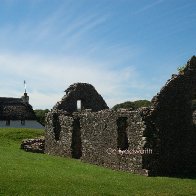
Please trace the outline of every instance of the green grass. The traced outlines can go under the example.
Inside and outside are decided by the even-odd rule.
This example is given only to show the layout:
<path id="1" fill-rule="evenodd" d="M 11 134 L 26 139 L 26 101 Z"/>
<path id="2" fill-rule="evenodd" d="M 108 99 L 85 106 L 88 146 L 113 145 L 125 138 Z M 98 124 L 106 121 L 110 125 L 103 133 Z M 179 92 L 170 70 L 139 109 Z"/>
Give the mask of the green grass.
<path id="1" fill-rule="evenodd" d="M 196 180 L 190 179 L 171 178 L 163 177 L 147 177 L 136 175 L 130 173 L 114 171 L 93 165 L 82 163 L 78 160 L 76 160 L 43 154 L 28 153 L 20 149 L 20 143 L 23 138 L 32 138 L 43 135 L 43 131 L 26 129 L 0 129 L 0 195 L 12 195 L 10 196 L 19 195 L 69 195 L 165 195 L 180 195 L 185 196 L 196 195 Z"/>

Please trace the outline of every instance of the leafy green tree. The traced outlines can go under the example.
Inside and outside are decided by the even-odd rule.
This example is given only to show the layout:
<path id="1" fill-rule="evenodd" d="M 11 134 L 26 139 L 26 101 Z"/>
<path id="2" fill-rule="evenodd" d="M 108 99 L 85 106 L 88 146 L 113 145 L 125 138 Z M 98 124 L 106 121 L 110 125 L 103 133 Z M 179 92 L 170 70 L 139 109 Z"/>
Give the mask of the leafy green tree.
<path id="1" fill-rule="evenodd" d="M 130 101 L 126 101 L 126 102 L 118 104 L 115 105 L 112 109 L 116 110 L 121 108 L 126 109 L 135 109 L 135 104 L 134 103 Z"/>
<path id="2" fill-rule="evenodd" d="M 43 110 L 39 109 L 35 109 L 37 110 L 34 110 L 36 116 L 39 123 L 41 123 L 44 127 L 45 125 L 45 114 L 49 112 L 49 110 L 47 109 Z"/>
<path id="3" fill-rule="evenodd" d="M 123 103 L 117 104 L 112 108 L 112 109 L 116 110 L 121 108 L 126 109 L 136 109 L 142 107 L 147 107 L 151 105 L 151 102 L 147 100 L 139 100 L 135 101 L 131 102 L 133 101 L 127 101 Z"/>
<path id="4" fill-rule="evenodd" d="M 136 108 L 136 109 L 142 107 L 146 107 L 151 106 L 151 102 L 147 100 L 139 100 L 132 102 L 135 104 Z"/>

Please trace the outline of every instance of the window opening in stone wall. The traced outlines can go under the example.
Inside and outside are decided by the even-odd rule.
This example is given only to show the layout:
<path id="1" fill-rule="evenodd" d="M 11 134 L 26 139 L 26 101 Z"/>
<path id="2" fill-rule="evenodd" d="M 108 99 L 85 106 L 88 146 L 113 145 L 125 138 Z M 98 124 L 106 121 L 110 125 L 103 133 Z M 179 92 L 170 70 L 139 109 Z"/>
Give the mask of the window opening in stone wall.
<path id="1" fill-rule="evenodd" d="M 55 140 L 58 141 L 60 137 L 61 128 L 59 120 L 59 115 L 56 113 L 54 113 L 53 116 L 53 122 L 54 132 Z"/>
<path id="2" fill-rule="evenodd" d="M 82 107 L 82 103 L 81 100 L 77 100 L 77 110 L 80 111 L 81 111 Z"/>
<path id="3" fill-rule="evenodd" d="M 6 126 L 10 126 L 10 120 L 6 120 Z"/>
<path id="4" fill-rule="evenodd" d="M 81 135 L 80 120 L 81 119 L 77 118 L 75 120 L 74 118 L 73 125 L 72 140 L 71 149 L 72 147 L 72 157 L 78 159 L 80 159 L 81 155 L 82 157 L 82 152 Z"/>
<path id="5" fill-rule="evenodd" d="M 126 130 L 128 125 L 127 124 L 127 117 L 119 117 L 117 120 L 117 131 L 118 135 L 117 140 L 117 148 L 121 150 L 124 150 L 128 149 L 128 145 L 129 147 L 128 143 L 127 130 Z"/>
<path id="6" fill-rule="evenodd" d="M 21 120 L 21 125 L 25 126 L 23 125 L 25 125 L 25 120 Z"/>

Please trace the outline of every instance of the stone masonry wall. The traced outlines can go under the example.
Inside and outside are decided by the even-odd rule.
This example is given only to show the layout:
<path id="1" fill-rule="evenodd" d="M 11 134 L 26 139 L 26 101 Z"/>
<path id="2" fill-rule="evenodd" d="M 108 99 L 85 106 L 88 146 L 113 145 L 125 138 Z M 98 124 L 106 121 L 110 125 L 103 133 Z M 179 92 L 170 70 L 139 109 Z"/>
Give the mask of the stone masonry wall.
<path id="1" fill-rule="evenodd" d="M 108 109 L 108 107 L 101 95 L 97 92 L 93 86 L 87 83 L 76 83 L 72 85 L 66 90 L 65 89 L 66 94 L 62 99 L 61 101 L 57 102 L 57 103 L 54 107 L 54 109 L 62 110 L 72 113 L 77 111 L 77 101 L 80 100 L 81 102 L 81 107 L 82 110 L 86 109 L 90 109 L 93 111 L 99 111 L 104 109 Z"/>
<path id="2" fill-rule="evenodd" d="M 161 90 L 152 100 L 152 106 L 148 108 L 141 108 L 135 111 L 121 110 L 117 111 L 109 110 L 103 99 L 90 84 L 78 83 L 70 86 L 62 100 L 56 104 L 52 111 L 47 114 L 46 121 L 45 153 L 76 158 L 91 163 L 119 170 L 129 171 L 146 175 L 181 175 L 196 174 L 196 114 L 192 107 L 192 101 L 196 99 L 196 58 L 194 55 L 187 64 L 185 69 L 172 77 Z M 82 110 L 77 112 L 76 103 L 78 99 L 82 100 Z M 153 154 L 142 154 L 137 150 L 151 149 Z"/>
<path id="3" fill-rule="evenodd" d="M 196 127 L 196 110 L 194 111 L 193 112 L 193 122 Z"/>
<path id="4" fill-rule="evenodd" d="M 184 70 L 177 75 L 173 75 L 172 77 L 161 90 L 159 94 L 152 99 L 153 107 L 150 116 L 151 122 L 157 131 L 158 140 L 159 142 L 156 148 L 159 155 L 153 163 L 157 163 L 152 165 L 151 165 L 149 169 L 160 175 L 182 175 L 188 173 L 196 173 L 196 130 L 193 121 L 192 100 L 195 99 L 196 89 L 196 57 L 193 56 L 186 66 Z"/>
<path id="5" fill-rule="evenodd" d="M 128 152 L 132 152 L 138 150 L 142 150 L 144 145 L 145 139 L 143 136 L 143 133 L 146 128 L 138 111 L 120 111 L 116 112 L 112 110 L 104 110 L 96 113 L 88 112 L 82 114 L 81 123 L 82 150 L 82 155 L 81 159 L 86 162 L 95 164 L 119 170 L 132 171 L 130 172 L 138 173 L 147 174 L 146 170 L 142 168 L 142 154 L 123 154 L 117 153 L 118 149 L 124 150 Z"/>
<path id="6" fill-rule="evenodd" d="M 67 115 L 67 113 L 59 110 L 54 110 L 51 112 L 47 113 L 46 120 L 46 130 L 47 130 L 45 134 L 45 153 L 51 154 L 54 155 L 58 155 L 71 157 L 71 145 L 72 141 L 73 123 L 73 119 L 72 117 Z"/>
<path id="7" fill-rule="evenodd" d="M 142 163 L 143 152 L 137 151 L 143 149 L 146 137 L 143 137 L 143 133 L 146 127 L 142 119 L 139 111 L 120 111 L 116 112 L 112 110 L 104 110 L 97 112 L 92 112 L 88 110 L 80 113 L 75 113 L 71 116 L 67 116 L 61 111 L 54 111 L 48 114 L 47 119 L 47 126 L 46 139 L 45 152 L 51 154 L 77 158 L 81 158 L 82 161 L 99 165 L 119 170 L 123 170 L 148 175 L 148 171 L 143 168 Z M 55 123 L 52 119 L 57 113 L 60 123 L 61 128 L 58 140 L 55 137 Z M 79 131 L 74 124 L 74 120 L 79 124 Z M 124 152 L 131 152 L 134 154 L 127 154 Z M 74 137 L 76 141 L 74 145 Z M 123 151 L 118 151 L 120 149 Z M 79 121 L 75 120 L 79 119 Z"/>

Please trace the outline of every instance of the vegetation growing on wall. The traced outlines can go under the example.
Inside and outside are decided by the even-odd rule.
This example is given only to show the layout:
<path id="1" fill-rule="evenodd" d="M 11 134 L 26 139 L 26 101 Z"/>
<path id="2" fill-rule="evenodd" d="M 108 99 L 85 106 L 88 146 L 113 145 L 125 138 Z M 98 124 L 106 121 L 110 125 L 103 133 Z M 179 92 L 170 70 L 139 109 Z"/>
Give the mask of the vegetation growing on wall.
<path id="1" fill-rule="evenodd" d="M 186 68 L 186 64 L 184 65 L 183 65 L 177 68 L 178 72 L 180 73 L 184 73 L 184 69 Z"/>

